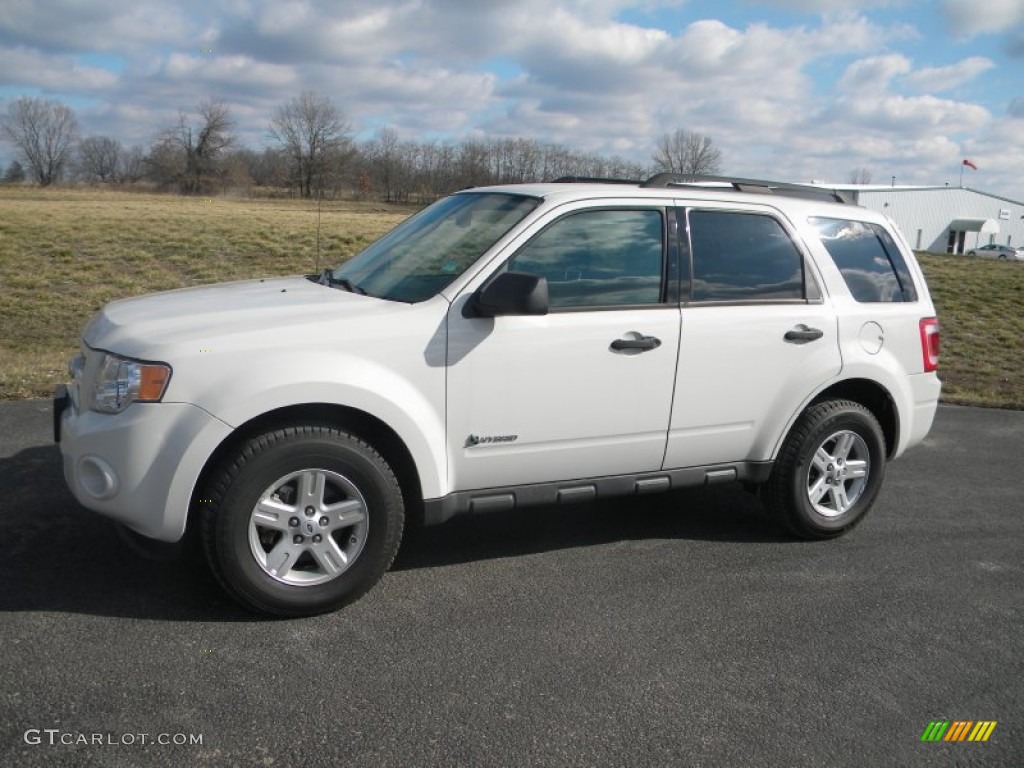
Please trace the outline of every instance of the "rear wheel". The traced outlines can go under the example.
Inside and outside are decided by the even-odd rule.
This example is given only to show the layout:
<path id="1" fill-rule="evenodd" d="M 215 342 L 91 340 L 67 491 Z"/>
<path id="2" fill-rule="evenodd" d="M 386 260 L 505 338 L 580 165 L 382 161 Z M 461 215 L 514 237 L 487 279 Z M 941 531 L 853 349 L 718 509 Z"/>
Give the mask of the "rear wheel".
<path id="1" fill-rule="evenodd" d="M 403 505 L 398 483 L 386 461 L 373 448 L 355 436 L 328 426 L 308 425 L 279 429 L 250 439 L 214 473 L 206 493 L 200 521 L 204 549 L 213 572 L 229 594 L 248 607 L 280 616 L 303 616 L 332 610 L 354 601 L 376 583 L 391 564 L 400 543 L 403 524 Z"/>
<path id="2" fill-rule="evenodd" d="M 878 422 L 870 411 L 858 403 L 845 400 L 832 400 L 813 405 L 800 417 L 787 437 L 768 481 L 762 489 L 762 500 L 768 510 L 795 535 L 808 539 L 821 539 L 839 536 L 863 519 L 874 502 L 883 481 L 886 459 L 884 438 Z"/>

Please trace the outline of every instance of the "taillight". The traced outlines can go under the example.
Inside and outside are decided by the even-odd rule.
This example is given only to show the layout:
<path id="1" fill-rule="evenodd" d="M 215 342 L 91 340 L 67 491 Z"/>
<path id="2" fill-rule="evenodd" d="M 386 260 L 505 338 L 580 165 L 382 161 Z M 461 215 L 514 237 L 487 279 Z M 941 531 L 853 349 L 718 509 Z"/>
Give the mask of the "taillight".
<path id="1" fill-rule="evenodd" d="M 924 367 L 924 373 L 937 371 L 940 351 L 940 338 L 939 323 L 936 317 L 922 318 L 919 325 Z"/>

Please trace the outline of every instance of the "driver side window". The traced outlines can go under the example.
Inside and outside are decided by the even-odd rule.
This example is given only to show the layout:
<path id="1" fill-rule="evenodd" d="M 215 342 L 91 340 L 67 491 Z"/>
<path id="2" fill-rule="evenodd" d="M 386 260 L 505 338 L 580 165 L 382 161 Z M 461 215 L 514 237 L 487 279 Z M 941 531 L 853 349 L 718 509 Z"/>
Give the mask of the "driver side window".
<path id="1" fill-rule="evenodd" d="M 662 300 L 662 281 L 664 254 L 663 215 L 660 210 L 614 210 L 600 209 L 571 214 L 553 223 L 520 249 L 507 265 L 509 271 L 537 274 L 547 278 L 551 309 L 656 304 Z"/>

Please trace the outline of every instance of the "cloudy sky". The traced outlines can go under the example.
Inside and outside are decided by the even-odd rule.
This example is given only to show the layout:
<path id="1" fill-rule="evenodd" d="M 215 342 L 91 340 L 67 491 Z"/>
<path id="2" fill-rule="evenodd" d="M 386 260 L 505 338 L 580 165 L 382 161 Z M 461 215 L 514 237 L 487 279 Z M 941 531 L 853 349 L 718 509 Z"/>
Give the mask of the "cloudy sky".
<path id="1" fill-rule="evenodd" d="M 327 95 L 343 110 L 360 139 L 387 125 L 408 139 L 523 136 L 647 162 L 658 136 L 677 127 L 709 134 L 723 151 L 725 173 L 790 180 L 848 181 L 852 168 L 868 167 L 876 182 L 957 184 L 963 158 L 972 159 L 980 170 L 967 170 L 964 183 L 1024 201 L 1024 0 L 334 0 L 1 0 L 0 5 L 0 109 L 20 95 L 43 95 L 74 107 L 84 135 L 105 134 L 131 144 L 145 142 L 206 95 L 227 100 L 245 144 L 263 147 L 271 109 L 305 89 Z"/>

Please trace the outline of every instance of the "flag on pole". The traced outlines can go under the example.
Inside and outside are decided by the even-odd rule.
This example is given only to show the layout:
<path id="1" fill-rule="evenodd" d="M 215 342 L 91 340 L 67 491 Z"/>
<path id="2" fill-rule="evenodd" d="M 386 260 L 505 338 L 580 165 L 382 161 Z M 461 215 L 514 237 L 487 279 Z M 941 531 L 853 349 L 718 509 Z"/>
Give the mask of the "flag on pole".
<path id="1" fill-rule="evenodd" d="M 964 159 L 962 165 L 970 168 L 974 170 L 978 170 L 977 164 L 968 159 Z"/>

